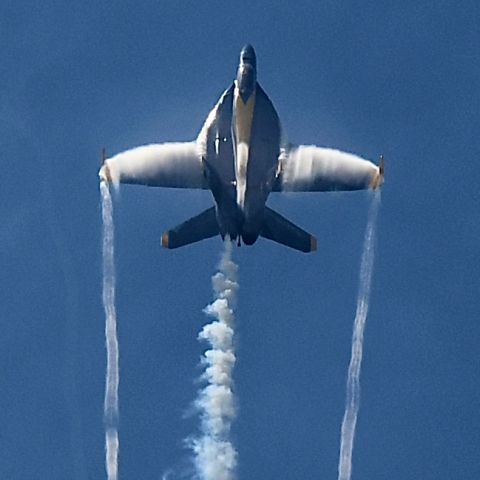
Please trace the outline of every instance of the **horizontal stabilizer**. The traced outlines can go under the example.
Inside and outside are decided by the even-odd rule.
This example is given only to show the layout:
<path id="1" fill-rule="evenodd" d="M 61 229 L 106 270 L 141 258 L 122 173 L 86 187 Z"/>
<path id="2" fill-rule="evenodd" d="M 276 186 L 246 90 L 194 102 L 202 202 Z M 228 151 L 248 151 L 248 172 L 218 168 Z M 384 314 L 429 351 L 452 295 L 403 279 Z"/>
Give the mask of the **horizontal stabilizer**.
<path id="1" fill-rule="evenodd" d="M 215 207 L 211 207 L 198 215 L 188 220 L 163 234 L 161 240 L 161 245 L 166 248 L 173 249 L 209 238 L 219 234 L 219 229 L 216 214 Z"/>
<path id="2" fill-rule="evenodd" d="M 317 249 L 317 243 L 316 238 L 300 228 L 276 212 L 269 208 L 265 207 L 264 221 L 260 235 L 265 238 L 269 239 L 292 248 L 306 253 L 314 251 Z"/>

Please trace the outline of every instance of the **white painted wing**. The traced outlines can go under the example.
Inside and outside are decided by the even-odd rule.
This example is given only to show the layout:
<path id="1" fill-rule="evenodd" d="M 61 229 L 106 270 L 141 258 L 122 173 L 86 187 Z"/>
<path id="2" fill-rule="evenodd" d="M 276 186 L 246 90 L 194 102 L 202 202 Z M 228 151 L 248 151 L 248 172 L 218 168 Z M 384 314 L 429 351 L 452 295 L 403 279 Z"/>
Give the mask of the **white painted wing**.
<path id="1" fill-rule="evenodd" d="M 358 190 L 378 187 L 380 180 L 380 172 L 379 167 L 369 161 L 352 154 L 333 149 L 302 145 L 298 146 L 291 145 L 280 155 L 281 174 L 275 190 L 303 192 L 316 191 L 327 191 Z"/>
<path id="2" fill-rule="evenodd" d="M 200 156 L 198 150 L 197 142 L 155 144 L 138 147 L 118 154 L 106 160 L 99 173 L 101 178 L 117 185 L 121 183 L 138 184 L 152 186 L 178 188 L 207 188 Z"/>

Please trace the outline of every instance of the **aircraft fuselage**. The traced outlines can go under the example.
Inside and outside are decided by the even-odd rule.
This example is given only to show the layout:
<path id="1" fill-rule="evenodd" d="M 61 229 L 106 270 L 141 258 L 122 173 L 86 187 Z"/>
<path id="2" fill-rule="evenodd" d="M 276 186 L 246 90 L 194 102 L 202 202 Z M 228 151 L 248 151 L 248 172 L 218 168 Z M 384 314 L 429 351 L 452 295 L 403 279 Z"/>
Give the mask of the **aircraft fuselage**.
<path id="1" fill-rule="evenodd" d="M 208 129 L 206 141 L 206 156 L 203 160 L 206 176 L 215 200 L 218 224 L 222 237 L 228 236 L 233 239 L 241 238 L 246 245 L 254 244 L 260 233 L 264 218 L 265 204 L 273 185 L 278 168 L 278 160 L 280 152 L 280 125 L 278 116 L 270 100 L 256 80 L 256 61 L 254 49 L 247 44 L 241 51 L 237 77 L 234 83 L 225 93 L 218 104 L 215 117 Z"/>

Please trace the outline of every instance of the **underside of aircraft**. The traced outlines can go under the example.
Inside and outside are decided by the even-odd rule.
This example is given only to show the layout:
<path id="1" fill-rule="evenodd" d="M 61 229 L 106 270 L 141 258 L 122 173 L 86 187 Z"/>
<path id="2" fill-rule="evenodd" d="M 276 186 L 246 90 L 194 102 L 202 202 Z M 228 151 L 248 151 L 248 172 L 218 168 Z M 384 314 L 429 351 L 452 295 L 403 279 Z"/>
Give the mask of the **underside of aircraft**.
<path id="1" fill-rule="evenodd" d="M 383 182 L 384 169 L 382 156 L 379 166 L 357 156 L 337 150 L 307 145 L 295 145 L 285 142 L 278 116 L 272 103 L 256 79 L 256 56 L 252 47 L 248 45 L 242 49 L 236 79 L 226 90 L 208 116 L 196 140 L 191 142 L 146 145 L 125 151 L 103 161 L 99 174 L 101 180 L 115 184 L 122 183 L 161 187 L 204 189 L 211 190 L 216 205 L 162 234 L 161 246 L 173 249 L 218 235 L 251 246 L 260 236 L 303 252 L 316 251 L 316 238 L 266 206 L 269 193 L 282 191 L 301 192 L 347 191 L 379 188 Z"/>

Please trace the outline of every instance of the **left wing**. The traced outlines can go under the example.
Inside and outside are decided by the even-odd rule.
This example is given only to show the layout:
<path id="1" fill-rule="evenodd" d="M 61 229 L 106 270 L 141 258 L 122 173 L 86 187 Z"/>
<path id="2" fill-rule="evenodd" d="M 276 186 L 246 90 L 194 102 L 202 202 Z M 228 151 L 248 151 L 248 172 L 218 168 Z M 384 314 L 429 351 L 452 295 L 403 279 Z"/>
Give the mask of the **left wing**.
<path id="1" fill-rule="evenodd" d="M 106 160 L 99 173 L 100 178 L 117 185 L 123 183 L 162 187 L 208 189 L 208 183 L 205 175 L 202 158 L 208 158 L 222 175 L 222 178 L 234 179 L 233 165 L 233 151 L 231 143 L 231 116 L 233 93 L 233 86 L 230 86 L 222 95 L 217 103 L 209 114 L 196 140 L 191 142 L 155 144 L 138 147 L 118 154 Z M 232 161 L 228 161 L 231 156 Z"/>
<path id="2" fill-rule="evenodd" d="M 201 160 L 196 142 L 187 142 L 183 143 L 173 143 L 155 144 L 138 147 L 118 154 L 106 160 L 99 173 L 100 178 L 116 185 L 120 183 L 138 184 L 152 186 L 179 188 L 207 188 Z"/>
<path id="3" fill-rule="evenodd" d="M 273 191 L 293 191 L 293 192 L 358 190 L 370 188 L 378 188 L 383 182 L 383 164 L 379 167 L 369 161 L 352 154 L 333 149 L 313 146 L 302 145 L 298 146 L 290 146 L 281 153 L 279 160 L 279 173 Z"/>

